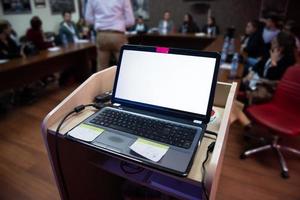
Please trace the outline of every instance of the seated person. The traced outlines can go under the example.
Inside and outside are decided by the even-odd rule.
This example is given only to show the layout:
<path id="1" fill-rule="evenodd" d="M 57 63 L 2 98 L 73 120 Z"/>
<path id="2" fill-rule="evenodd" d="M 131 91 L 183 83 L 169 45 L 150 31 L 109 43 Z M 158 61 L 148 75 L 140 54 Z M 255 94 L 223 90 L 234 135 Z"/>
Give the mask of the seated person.
<path id="1" fill-rule="evenodd" d="M 60 39 L 61 37 L 62 44 L 76 43 L 77 42 L 79 38 L 79 34 L 76 26 L 74 22 L 72 21 L 71 20 L 71 12 L 68 11 L 64 11 L 62 15 L 63 17 L 63 22 L 60 23 L 59 33 Z"/>
<path id="2" fill-rule="evenodd" d="M 269 81 L 275 81 L 280 80 L 284 73 L 286 69 L 294 64 L 296 60 L 295 55 L 295 41 L 293 37 L 289 34 L 284 32 L 280 32 L 272 41 L 271 44 L 270 57 L 264 58 L 251 68 L 249 73 L 243 80 L 243 84 L 241 85 L 241 89 L 245 89 L 249 88 L 253 90 L 257 88 L 257 83 L 265 83 Z"/>
<path id="3" fill-rule="evenodd" d="M 255 65 L 263 55 L 263 45 L 264 45 L 263 41 L 262 34 L 259 28 L 259 23 L 257 20 L 253 20 L 249 22 L 248 22 L 246 27 L 245 34 L 244 38 L 242 40 L 241 51 L 242 55 L 244 53 L 246 54 L 244 70 L 244 74 L 245 76 L 248 72 L 249 67 L 251 67 Z"/>
<path id="4" fill-rule="evenodd" d="M 184 19 L 182 24 L 180 28 L 179 27 L 179 32 L 182 33 L 194 33 L 199 32 L 199 28 L 198 27 L 194 21 L 192 15 L 188 13 L 184 15 Z"/>
<path id="5" fill-rule="evenodd" d="M 144 23 L 144 20 L 142 16 L 140 16 L 136 19 L 136 23 L 132 29 L 133 32 L 142 33 L 147 33 L 148 29 L 147 25 Z"/>
<path id="6" fill-rule="evenodd" d="M 297 50 L 299 54 L 300 52 L 300 26 L 298 25 L 296 25 L 295 21 L 290 20 L 286 22 L 284 26 L 283 31 L 288 33 L 292 35 L 295 38 Z"/>
<path id="7" fill-rule="evenodd" d="M 17 45 L 20 45 L 18 38 L 18 36 L 14 29 L 13 29 L 11 24 L 10 23 L 10 22 L 5 20 L 4 22 L 3 20 L 3 22 L 8 24 L 8 28 L 6 30 L 7 34 L 9 35 L 12 40 L 14 40 Z"/>
<path id="8" fill-rule="evenodd" d="M 279 25 L 278 21 L 279 21 L 277 16 L 273 15 L 269 15 L 266 19 L 263 20 L 264 24 L 263 32 L 262 34 L 264 42 L 264 50 L 263 48 L 264 53 L 264 57 L 268 57 L 269 55 L 269 51 L 271 46 L 271 42 L 279 33 L 280 32 Z"/>
<path id="9" fill-rule="evenodd" d="M 245 85 L 255 90 L 250 92 L 250 91 L 246 93 L 247 102 L 244 103 L 248 104 L 259 103 L 265 102 L 271 100 L 273 95 L 276 90 L 277 83 L 282 77 L 287 68 L 292 66 L 295 62 L 295 41 L 293 37 L 289 34 L 284 32 L 280 32 L 271 42 L 270 58 L 266 59 L 263 59 L 257 63 L 249 73 L 247 77 L 243 79 L 241 89 L 246 89 Z M 240 123 L 247 129 L 251 128 L 251 123 L 250 121 L 242 110 L 243 109 L 234 105 L 233 112 L 236 116 Z"/>
<path id="10" fill-rule="evenodd" d="M 202 28 L 202 32 L 203 32 L 208 35 L 211 36 L 215 36 L 219 34 L 219 28 L 216 23 L 216 19 L 214 17 L 210 16 L 209 16 L 207 20 L 207 24 Z"/>
<path id="11" fill-rule="evenodd" d="M 0 25 L 0 59 L 11 59 L 19 57 L 25 56 L 23 52 L 23 48 L 17 45 L 17 44 L 10 36 L 10 24 L 7 22 L 1 22 Z"/>
<path id="12" fill-rule="evenodd" d="M 91 30 L 92 32 L 91 28 L 86 22 L 84 18 L 80 18 L 76 25 L 79 35 L 81 39 L 90 39 L 91 37 Z"/>
<path id="13" fill-rule="evenodd" d="M 174 32 L 174 24 L 172 20 L 171 19 L 171 15 L 169 11 L 165 11 L 163 16 L 163 20 L 160 20 L 159 23 L 158 27 L 160 35 L 161 34 L 168 34 L 172 32 Z"/>
<path id="14" fill-rule="evenodd" d="M 52 42 L 49 42 L 45 41 L 45 37 L 42 28 L 42 23 L 41 19 L 37 16 L 35 16 L 30 20 L 31 28 L 27 30 L 26 37 L 27 41 L 32 42 L 35 47 L 39 50 L 43 50 L 54 46 Z"/>

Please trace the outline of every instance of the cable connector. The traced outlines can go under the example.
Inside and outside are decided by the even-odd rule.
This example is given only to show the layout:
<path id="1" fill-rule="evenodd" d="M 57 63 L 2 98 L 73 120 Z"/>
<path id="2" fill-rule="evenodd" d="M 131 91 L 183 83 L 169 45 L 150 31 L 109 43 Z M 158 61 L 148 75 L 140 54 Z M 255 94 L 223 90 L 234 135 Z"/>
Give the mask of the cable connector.
<path id="1" fill-rule="evenodd" d="M 76 106 L 74 109 L 75 112 L 78 113 L 85 109 L 86 106 L 84 105 L 78 105 L 80 106 Z"/>
<path id="2" fill-rule="evenodd" d="M 211 154 L 213 151 L 215 146 L 215 142 L 213 142 L 208 146 L 208 150 Z"/>

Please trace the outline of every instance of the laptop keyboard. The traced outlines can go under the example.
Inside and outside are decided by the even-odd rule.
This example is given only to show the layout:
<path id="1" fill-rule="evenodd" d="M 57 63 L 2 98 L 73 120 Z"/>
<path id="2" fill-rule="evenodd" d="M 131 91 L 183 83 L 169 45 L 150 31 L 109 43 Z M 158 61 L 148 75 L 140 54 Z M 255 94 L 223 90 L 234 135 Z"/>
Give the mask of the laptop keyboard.
<path id="1" fill-rule="evenodd" d="M 170 123 L 159 120 L 152 119 L 124 112 L 115 111 L 114 110 L 107 109 L 100 113 L 93 119 L 89 122 L 91 123 L 102 126 L 111 128 L 117 130 L 127 132 L 139 136 L 160 142 L 168 144 L 187 149 L 190 147 L 192 143 L 197 130 L 195 128 L 191 128 L 172 123 Z"/>

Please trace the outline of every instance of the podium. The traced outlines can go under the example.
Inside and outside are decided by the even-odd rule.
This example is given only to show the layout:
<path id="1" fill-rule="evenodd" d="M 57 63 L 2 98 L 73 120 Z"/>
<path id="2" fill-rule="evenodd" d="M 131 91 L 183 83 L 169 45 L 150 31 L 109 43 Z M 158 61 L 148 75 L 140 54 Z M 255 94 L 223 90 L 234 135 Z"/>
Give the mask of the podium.
<path id="1" fill-rule="evenodd" d="M 192 167 L 187 177 L 181 177 L 148 167 L 136 162 L 128 160 L 86 145 L 66 139 L 64 136 L 67 132 L 92 114 L 97 111 L 92 108 L 87 108 L 80 113 L 74 115 L 67 119 L 61 128 L 56 139 L 55 133 L 58 124 L 65 115 L 75 107 L 81 104 L 88 104 L 92 102 L 95 96 L 103 93 L 112 89 L 116 70 L 115 66 L 94 74 L 76 89 L 47 115 L 43 121 L 42 126 L 42 133 L 56 182 L 62 199 L 120 199 L 122 186 L 125 181 L 128 180 L 137 184 L 159 191 L 164 194 L 181 199 L 202 199 L 203 189 L 201 184 L 203 180 L 212 200 L 215 198 L 221 171 L 230 123 L 229 124 L 230 115 L 237 85 L 234 83 L 224 83 L 218 82 L 215 96 L 213 109 L 216 113 L 216 117 L 213 121 L 209 123 L 207 129 L 218 133 L 217 138 L 209 135 L 205 135 L 199 145 L 193 161 Z M 204 181 L 201 167 L 206 155 L 208 145 L 216 140 L 215 148 L 206 164 L 206 172 Z M 128 173 L 120 166 L 125 164 L 128 167 L 135 167 L 141 169 L 139 173 Z M 60 164 L 60 168 L 57 162 L 56 143 L 59 150 Z"/>

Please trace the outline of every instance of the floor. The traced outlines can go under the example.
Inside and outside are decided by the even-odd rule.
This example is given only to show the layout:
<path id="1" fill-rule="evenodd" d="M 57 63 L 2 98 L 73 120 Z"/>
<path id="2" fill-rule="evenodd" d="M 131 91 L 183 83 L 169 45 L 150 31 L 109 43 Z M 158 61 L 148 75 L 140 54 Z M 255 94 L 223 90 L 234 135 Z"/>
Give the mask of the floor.
<path id="1" fill-rule="evenodd" d="M 59 194 L 55 184 L 54 179 L 41 135 L 41 123 L 46 114 L 52 109 L 73 90 L 77 86 L 70 86 L 63 88 L 53 87 L 40 97 L 38 101 L 30 105 L 13 108 L 6 114 L 0 116 L 0 199 L 6 200 L 19 199 L 25 200 L 27 199 L 52 200 L 59 199 Z M 266 152 L 256 157 L 252 157 L 245 160 L 240 160 L 239 155 L 246 145 L 242 135 L 243 129 L 237 124 L 233 124 L 230 130 L 223 166 L 217 197 L 218 200 L 260 199 L 269 200 L 281 199 L 294 200 L 300 199 L 300 159 L 296 157 L 287 155 L 291 178 L 285 180 L 280 177 L 278 162 L 273 152 Z M 300 147 L 300 139 L 292 139 L 292 145 Z"/>

